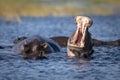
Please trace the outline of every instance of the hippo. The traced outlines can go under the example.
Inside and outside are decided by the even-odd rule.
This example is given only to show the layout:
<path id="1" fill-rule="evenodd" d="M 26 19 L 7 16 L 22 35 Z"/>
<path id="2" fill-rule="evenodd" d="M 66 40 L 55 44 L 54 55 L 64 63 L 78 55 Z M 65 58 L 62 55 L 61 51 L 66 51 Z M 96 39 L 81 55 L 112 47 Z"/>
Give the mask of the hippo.
<path id="1" fill-rule="evenodd" d="M 101 46 L 106 45 L 115 46 L 119 46 L 120 44 L 120 39 L 113 41 L 103 41 L 95 39 L 92 39 L 91 36 L 90 32 L 88 30 L 91 26 L 93 22 L 91 18 L 84 16 L 76 16 L 75 18 L 75 22 L 77 26 L 77 28 L 72 35 L 68 38 L 67 45 L 67 53 L 68 57 L 73 58 L 73 57 L 84 58 L 89 58 L 94 51 L 93 48 L 93 46 Z"/>
<path id="2" fill-rule="evenodd" d="M 49 53 L 55 52 L 59 52 L 60 50 L 60 46 L 55 42 L 51 39 L 47 39 L 37 35 L 29 37 L 28 38 L 26 37 L 22 37 L 18 38 L 13 41 L 15 45 L 13 47 L 13 51 L 17 52 L 22 53 L 23 57 L 23 59 L 41 59 L 46 58 L 45 55 Z"/>
<path id="3" fill-rule="evenodd" d="M 83 16 L 76 16 L 75 21 L 75 22 L 77 26 L 77 28 L 74 32 L 69 38 L 67 44 L 67 53 L 68 57 L 72 58 L 72 57 L 87 58 L 93 53 L 93 51 L 92 47 L 93 47 L 91 35 L 88 30 L 92 24 L 93 22 L 89 17 Z"/>

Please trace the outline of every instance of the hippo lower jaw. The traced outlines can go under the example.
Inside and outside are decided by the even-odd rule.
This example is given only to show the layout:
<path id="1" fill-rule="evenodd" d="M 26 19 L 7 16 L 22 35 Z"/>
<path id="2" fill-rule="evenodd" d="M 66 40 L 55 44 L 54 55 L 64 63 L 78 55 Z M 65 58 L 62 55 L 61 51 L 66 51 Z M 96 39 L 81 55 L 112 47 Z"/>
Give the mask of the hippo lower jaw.
<path id="1" fill-rule="evenodd" d="M 68 46 L 67 50 L 68 54 L 68 57 L 71 58 L 75 57 L 80 58 L 89 58 L 90 56 L 93 52 L 92 48 L 91 50 L 86 50 L 83 48 L 81 48 L 77 46 L 78 47 L 74 46 Z"/>
<path id="2" fill-rule="evenodd" d="M 92 46 L 91 44 L 93 43 L 90 42 L 87 47 L 85 44 L 86 43 L 78 43 L 82 45 L 80 46 L 77 44 L 69 44 L 68 42 L 67 49 L 68 57 L 71 58 L 75 57 L 80 58 L 89 58 L 92 53 L 93 53 Z"/>

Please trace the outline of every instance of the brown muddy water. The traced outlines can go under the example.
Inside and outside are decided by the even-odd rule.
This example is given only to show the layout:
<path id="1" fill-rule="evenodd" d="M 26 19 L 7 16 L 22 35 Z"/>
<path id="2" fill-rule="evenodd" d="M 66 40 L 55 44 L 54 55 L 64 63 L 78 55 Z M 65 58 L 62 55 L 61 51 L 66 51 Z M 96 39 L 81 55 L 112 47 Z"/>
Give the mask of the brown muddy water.
<path id="1" fill-rule="evenodd" d="M 23 60 L 21 55 L 12 51 L 11 48 L 0 49 L 0 80 L 119 80 L 120 78 L 120 46 L 101 46 L 99 47 L 94 47 L 95 51 L 90 60 L 84 60 L 68 59 L 66 53 L 66 47 L 62 48 L 61 47 L 61 51 L 62 52 L 52 53 L 48 55 L 48 59 L 42 60 Z M 37 18 L 33 17 L 21 17 L 22 21 L 22 23 L 12 22 L 5 22 L 4 20 L 0 20 L 0 45 L 4 46 L 8 46 L 13 45 L 12 42 L 16 37 L 23 36 L 39 35 L 43 36 L 47 38 L 54 36 L 70 36 L 75 29 L 74 18 L 75 17 L 41 17 Z M 113 15 L 109 16 L 89 16 L 93 19 L 94 23 L 90 29 L 93 38 L 94 38 L 107 41 L 110 40 L 115 40 L 120 38 L 120 15 Z"/>

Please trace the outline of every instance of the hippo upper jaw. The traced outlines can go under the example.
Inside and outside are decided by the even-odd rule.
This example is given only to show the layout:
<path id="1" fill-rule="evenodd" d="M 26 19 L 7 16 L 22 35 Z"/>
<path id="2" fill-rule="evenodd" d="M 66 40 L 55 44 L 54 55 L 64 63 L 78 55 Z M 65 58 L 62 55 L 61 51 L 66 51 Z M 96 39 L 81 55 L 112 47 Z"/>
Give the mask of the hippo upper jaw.
<path id="1" fill-rule="evenodd" d="M 88 50 L 87 50 L 84 48 L 77 47 L 73 46 L 68 46 L 67 50 L 68 52 L 68 57 L 71 58 L 75 57 L 80 59 L 84 59 L 88 58 L 86 59 L 90 58 L 90 56 L 93 52 L 93 50 L 92 49 Z"/>

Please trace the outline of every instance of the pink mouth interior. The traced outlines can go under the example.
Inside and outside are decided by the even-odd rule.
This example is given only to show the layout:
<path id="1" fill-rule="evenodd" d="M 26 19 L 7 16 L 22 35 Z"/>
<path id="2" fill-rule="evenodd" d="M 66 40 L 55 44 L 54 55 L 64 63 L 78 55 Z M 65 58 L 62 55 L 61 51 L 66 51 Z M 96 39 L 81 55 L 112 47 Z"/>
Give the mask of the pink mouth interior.
<path id="1" fill-rule="evenodd" d="M 70 42 L 72 43 L 70 44 L 77 45 L 81 45 L 81 41 L 83 34 L 82 35 L 82 30 L 80 28 L 77 33 L 75 32 L 73 36 L 72 35 Z"/>
<path id="2" fill-rule="evenodd" d="M 81 43 L 82 35 L 81 29 L 80 31 L 79 29 L 78 34 L 76 38 L 75 44 L 78 45 L 82 44 Z"/>

